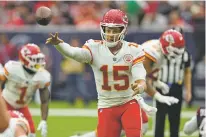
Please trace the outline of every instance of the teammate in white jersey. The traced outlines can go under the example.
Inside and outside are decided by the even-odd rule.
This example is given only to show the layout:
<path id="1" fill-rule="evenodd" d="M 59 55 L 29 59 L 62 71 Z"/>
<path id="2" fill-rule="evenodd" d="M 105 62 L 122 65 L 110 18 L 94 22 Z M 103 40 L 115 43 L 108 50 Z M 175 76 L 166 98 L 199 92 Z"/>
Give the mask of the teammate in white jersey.
<path id="1" fill-rule="evenodd" d="M 42 136 L 46 137 L 47 133 L 47 124 L 46 122 L 48 114 L 48 105 L 50 94 L 48 87 L 50 83 L 50 73 L 46 70 L 44 69 L 45 63 L 44 55 L 45 54 L 41 53 L 40 49 L 37 45 L 33 44 L 28 44 L 24 46 L 20 49 L 19 56 L 19 60 L 21 61 L 10 61 L 6 63 L 3 70 L 0 70 L 0 86 L 4 83 L 5 83 L 5 87 L 4 87 L 2 95 L 6 103 L 8 110 L 16 110 L 22 113 L 28 121 L 30 126 L 31 132 L 30 137 L 34 137 L 35 135 L 35 129 L 31 114 L 30 113 L 28 108 L 28 104 L 31 100 L 33 96 L 38 88 L 40 92 L 41 104 L 42 119 L 40 123 L 38 129 L 42 131 L 41 132 Z"/>
<path id="2" fill-rule="evenodd" d="M 27 136 L 30 131 L 30 129 L 27 120 L 26 120 L 21 116 L 20 116 L 18 112 L 14 111 L 7 111 L 6 105 L 5 102 L 2 97 L 2 93 L 0 92 L 0 124 L 0 137 L 27 137 Z"/>
<path id="3" fill-rule="evenodd" d="M 131 43 L 123 40 L 126 33 L 128 23 L 128 19 L 125 13 L 121 11 L 116 9 L 112 9 L 107 12 L 104 16 L 101 22 L 101 32 L 103 40 L 88 40 L 83 47 L 84 48 L 73 47 L 66 43 L 62 40 L 58 38 L 58 33 L 54 35 L 47 39 L 47 44 L 53 44 L 64 56 L 72 58 L 83 63 L 89 63 L 93 70 L 95 78 L 96 86 L 98 94 L 98 125 L 97 129 L 98 137 L 118 137 L 120 134 L 122 128 L 124 128 L 127 137 L 140 137 L 142 128 L 141 121 L 141 110 L 139 105 L 135 99 L 133 99 L 133 96 L 139 93 L 143 93 L 146 88 L 146 81 L 145 83 L 146 72 L 143 65 L 144 53 L 142 49 L 139 45 L 135 43 Z M 131 84 L 134 83 L 138 86 L 132 91 Z"/>
<path id="4" fill-rule="evenodd" d="M 154 98 L 158 101 L 162 103 L 166 103 L 168 105 L 175 104 L 173 103 L 178 103 L 178 99 L 171 97 L 167 96 L 163 96 L 155 90 L 154 86 L 155 86 L 162 90 L 163 93 L 166 94 L 169 92 L 169 86 L 166 84 L 158 80 L 158 72 L 164 62 L 163 61 L 165 55 L 169 58 L 176 58 L 178 59 L 184 53 L 185 43 L 184 39 L 181 33 L 175 30 L 171 29 L 169 29 L 164 32 L 159 39 L 151 40 L 148 41 L 142 44 L 145 53 L 145 57 L 144 66 L 147 71 L 147 91 L 146 91 L 150 96 L 154 96 Z"/>
<path id="5" fill-rule="evenodd" d="M 2 91 L 0 89 L 0 122 L 1 120 L 0 125 L 0 133 L 4 132 L 7 128 L 8 128 L 9 124 L 10 117 L 7 111 L 5 110 L 7 110 L 6 107 L 5 101 L 3 99 L 1 95 L 2 95 Z"/>
<path id="6" fill-rule="evenodd" d="M 0 137 L 27 137 L 27 136 L 30 132 L 29 124 L 27 120 L 24 118 L 23 114 L 17 111 L 8 111 L 9 117 L 10 115 L 10 120 L 9 127 L 2 133 L 0 133 Z"/>

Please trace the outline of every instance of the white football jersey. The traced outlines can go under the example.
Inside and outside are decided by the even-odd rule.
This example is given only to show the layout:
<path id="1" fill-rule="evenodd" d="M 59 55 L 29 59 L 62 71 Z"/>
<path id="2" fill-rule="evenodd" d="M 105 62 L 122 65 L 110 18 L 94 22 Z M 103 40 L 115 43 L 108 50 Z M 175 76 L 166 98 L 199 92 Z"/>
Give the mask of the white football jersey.
<path id="1" fill-rule="evenodd" d="M 5 100 L 12 106 L 17 109 L 26 106 L 31 100 L 34 94 L 37 90 L 37 89 L 46 87 L 47 86 L 50 84 L 50 73 L 46 70 L 44 69 L 40 70 L 33 75 L 31 75 L 27 72 L 24 69 L 21 63 L 16 61 L 10 61 L 6 63 L 4 67 L 4 70 L 0 75 L 5 75 L 7 80 L 6 79 L 5 87 L 2 94 Z"/>
<path id="2" fill-rule="evenodd" d="M 159 40 L 150 40 L 145 42 L 142 44 L 142 47 L 145 53 L 145 56 L 149 58 L 153 61 L 155 62 L 155 63 L 154 67 L 158 67 L 157 68 L 161 66 L 163 62 L 162 63 L 163 59 L 164 54 L 163 54 Z"/>
<path id="3" fill-rule="evenodd" d="M 131 43 L 124 41 L 122 47 L 119 52 L 115 55 L 113 55 L 107 46 L 101 41 L 92 40 L 88 40 L 83 47 L 83 48 L 87 48 L 90 52 L 92 56 L 91 66 L 93 70 L 95 78 L 96 87 L 98 94 L 98 108 L 106 108 L 114 106 L 117 106 L 125 103 L 132 99 L 132 94 L 135 92 L 131 89 L 131 85 L 133 81 L 134 81 L 131 73 L 131 69 L 134 64 L 142 62 L 144 59 L 144 52 L 142 48 L 138 45 L 135 43 Z"/>
<path id="4" fill-rule="evenodd" d="M 152 60 L 154 62 L 151 74 L 148 75 L 152 75 L 153 78 L 157 79 L 159 71 L 160 67 L 161 68 L 163 64 L 168 63 L 163 61 L 165 61 L 164 59 L 164 55 L 162 50 L 161 47 L 160 43 L 158 39 L 153 39 L 155 40 L 150 40 L 143 43 L 142 46 L 143 49 L 145 53 L 145 56 Z"/>

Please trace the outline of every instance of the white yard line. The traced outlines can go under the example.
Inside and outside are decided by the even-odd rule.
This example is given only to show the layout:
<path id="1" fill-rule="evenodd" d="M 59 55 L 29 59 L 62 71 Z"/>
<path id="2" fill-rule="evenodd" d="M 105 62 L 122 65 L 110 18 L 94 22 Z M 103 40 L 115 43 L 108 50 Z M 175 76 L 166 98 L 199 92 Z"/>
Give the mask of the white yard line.
<path id="1" fill-rule="evenodd" d="M 97 117 L 97 110 L 95 109 L 56 109 L 52 108 L 50 109 L 49 110 L 49 116 L 75 116 L 84 117 L 82 116 L 89 117 Z M 181 116 L 183 117 L 181 118 L 190 118 L 196 114 L 196 112 L 194 111 L 184 111 Z M 33 116 L 40 116 L 40 108 L 30 108 L 30 110 Z"/>

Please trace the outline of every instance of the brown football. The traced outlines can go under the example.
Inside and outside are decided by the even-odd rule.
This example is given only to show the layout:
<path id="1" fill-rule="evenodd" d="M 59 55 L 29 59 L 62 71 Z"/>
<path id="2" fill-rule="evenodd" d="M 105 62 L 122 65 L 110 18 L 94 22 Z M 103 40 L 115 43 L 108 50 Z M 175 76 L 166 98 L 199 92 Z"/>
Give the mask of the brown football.
<path id="1" fill-rule="evenodd" d="M 52 18 L 52 12 L 48 7 L 43 6 L 39 7 L 36 11 L 36 15 L 35 13 L 36 18 L 36 22 L 41 25 L 45 26 L 49 24 Z"/>

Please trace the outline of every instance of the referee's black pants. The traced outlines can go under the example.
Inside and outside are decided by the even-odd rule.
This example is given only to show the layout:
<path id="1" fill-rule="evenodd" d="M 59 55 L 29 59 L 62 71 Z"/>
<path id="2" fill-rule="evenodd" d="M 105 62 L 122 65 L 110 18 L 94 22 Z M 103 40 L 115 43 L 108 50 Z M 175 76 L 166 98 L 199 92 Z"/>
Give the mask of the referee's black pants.
<path id="1" fill-rule="evenodd" d="M 181 112 L 182 100 L 182 94 L 183 92 L 182 85 L 174 84 L 172 84 L 169 92 L 168 96 L 173 96 L 179 99 L 179 100 L 178 104 L 176 104 L 169 106 L 167 104 L 161 103 L 157 101 L 156 102 L 156 106 L 158 110 L 156 114 L 155 127 L 155 137 L 164 137 L 165 125 L 165 118 L 167 113 L 168 115 L 168 116 L 170 127 L 170 137 L 179 137 L 179 133 L 180 119 Z M 158 88 L 157 90 L 161 93 L 161 92 Z"/>

